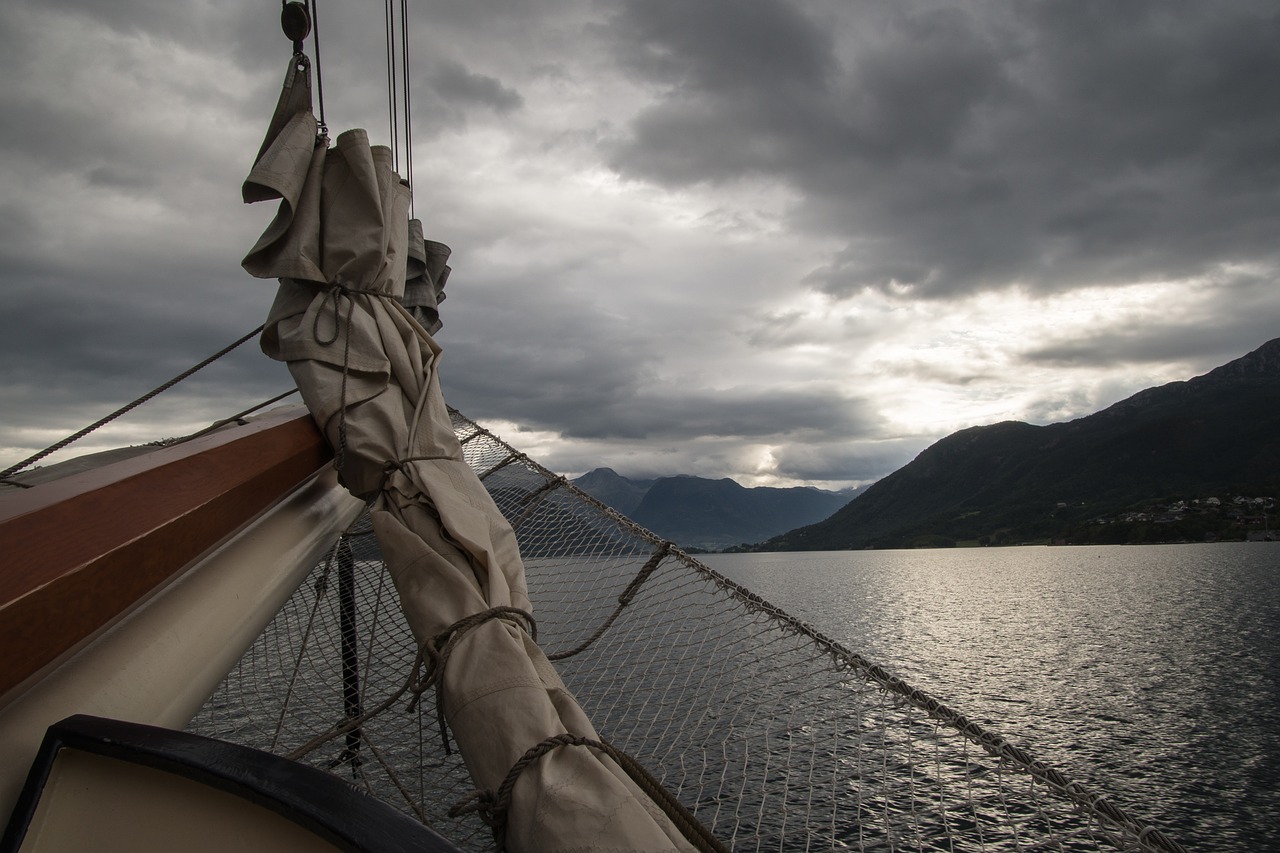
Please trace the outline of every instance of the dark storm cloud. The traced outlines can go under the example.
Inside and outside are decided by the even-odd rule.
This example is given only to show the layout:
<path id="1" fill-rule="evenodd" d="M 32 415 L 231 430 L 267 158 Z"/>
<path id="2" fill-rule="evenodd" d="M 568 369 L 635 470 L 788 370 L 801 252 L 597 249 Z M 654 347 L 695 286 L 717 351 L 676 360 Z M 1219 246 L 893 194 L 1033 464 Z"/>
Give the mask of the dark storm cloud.
<path id="1" fill-rule="evenodd" d="M 0 320 L 0 405 L 6 430 L 60 426 L 68 433 L 152 389 L 217 351 L 251 329 L 240 310 L 220 299 L 217 291 L 201 296 L 188 291 L 175 294 L 172 300 L 141 300 L 114 287 L 110 281 L 96 280 L 93 286 L 51 300 L 48 275 L 14 276 L 6 276 L 6 309 Z M 218 417 L 289 389 L 293 383 L 284 368 L 262 357 L 254 339 L 170 391 L 165 397 L 183 397 L 185 409 L 176 414 L 190 418 L 200 405 Z M 133 418 L 149 418 L 156 410 L 150 403 Z"/>
<path id="2" fill-rule="evenodd" d="M 0 318 L 0 401 L 6 445 L 42 444 L 92 421 L 174 376 L 243 334 L 263 317 L 272 295 L 240 274 L 235 261 L 252 240 L 253 214 L 228 224 L 222 213 L 239 213 L 238 184 L 252 152 L 244 153 L 237 104 L 219 76 L 193 73 L 225 59 L 221 52 L 239 43 L 235 3 L 193 8 L 174 4 L 14 4 L 7 6 L 0 32 L 0 73 L 9 81 L 0 91 L 0 105 L 7 117 L 0 130 L 4 200 L 0 204 L 0 288 L 6 299 Z M 116 442 L 130 442 L 174 434 L 174 426 L 228 414 L 290 387 L 288 374 L 263 358 L 252 342 L 112 427 Z M 286 58 L 279 49 L 259 91 L 269 110 Z M 234 71 L 236 82 L 253 84 L 252 66 Z"/>
<path id="3" fill-rule="evenodd" d="M 442 336 L 446 393 L 467 414 L 548 432 L 548 457 L 580 469 L 629 460 L 657 473 L 865 480 L 887 473 L 932 439 L 923 427 L 890 419 L 901 389 L 947 390 L 952 402 L 1024 381 L 1006 370 L 1054 375 L 1027 418 L 1069 417 L 1129 392 L 1146 375 L 1219 364 L 1275 335 L 1280 131 L 1277 12 L 1264 2 L 951 2 L 811 0 L 497 0 L 483 3 L 428 3 L 411 15 L 418 216 L 456 252 Z M 238 190 L 275 102 L 290 51 L 272 6 L 248 0 L 192 4 L 145 0 L 14 0 L 0 6 L 0 290 L 0 408 L 14 448 L 51 423 L 75 428 L 173 375 L 262 321 L 275 284 L 248 280 L 237 264 L 275 210 L 240 205 Z M 948 296 L 1018 286 L 1013 299 L 981 302 L 1016 314 L 1053 290 L 1192 277 L 1207 284 L 1174 288 L 1157 312 L 1136 296 L 1082 331 L 1077 320 L 1017 339 L 1017 316 L 939 365 L 922 348 L 956 338 Z M 377 144 L 390 141 L 382 15 L 365 3 L 320 4 L 327 120 L 333 131 L 365 126 Z M 196 380 L 202 390 L 160 405 L 155 422 L 226 414 L 282 390 L 288 375 L 249 345 Z M 974 317 L 978 300 L 956 301 L 958 318 Z"/>
<path id="4" fill-rule="evenodd" d="M 835 70 L 831 36 L 785 2 L 758 0 L 727 4 L 664 1 L 623 3 L 610 26 L 621 63 L 633 72 L 665 87 L 665 95 L 636 118 L 631 139 L 620 141 L 613 153 L 615 166 L 624 173 L 671 185 L 723 181 L 759 173 L 774 174 L 786 171 L 790 159 L 807 145 L 806 136 L 818 130 L 818 137 L 833 130 L 817 121 L 822 97 Z"/>
<path id="5" fill-rule="evenodd" d="M 1063 367 L 1111 366 L 1123 363 L 1164 363 L 1171 360 L 1191 358 L 1209 353 L 1217 355 L 1220 350 L 1218 341 L 1208 335 L 1188 338 L 1186 328 L 1178 327 L 1161 329 L 1144 328 L 1140 335 L 1135 328 L 1113 329 L 1079 338 L 1038 347 L 1023 354 L 1025 359 L 1030 362 Z"/>
<path id="6" fill-rule="evenodd" d="M 1181 361 L 1211 367 L 1239 357 L 1275 337 L 1280 327 L 1280 311 L 1273 310 L 1268 317 L 1229 326 L 1217 323 L 1208 323 L 1202 328 L 1181 324 L 1123 327 L 1041 346 L 1023 353 L 1025 361 L 1061 367 L 1112 367 L 1123 364 L 1162 364 Z M 1252 329 L 1253 338 L 1246 337 Z"/>
<path id="7" fill-rule="evenodd" d="M 786 94 L 806 88 L 823 86 L 834 65 L 832 34 L 782 0 L 736 0 L 732 3 L 684 2 L 677 0 L 624 0 L 614 21 L 622 60 L 642 74 L 675 87 L 677 91 L 724 96 L 741 95 L 762 86 L 772 94 Z"/>
<path id="8" fill-rule="evenodd" d="M 636 116 L 627 134 L 610 142 L 610 162 L 623 174 L 675 187 L 755 178 L 779 182 L 802 194 L 792 222 L 812 233 L 846 239 L 846 248 L 815 268 L 810 283 L 834 295 L 851 295 L 868 286 L 926 297 L 1019 284 L 1034 291 L 1192 275 L 1227 260 L 1276 263 L 1280 213 L 1280 19 L 1272 3 L 1086 2 L 927 4 L 858 4 L 839 30 L 825 28 L 835 9 L 776 1 L 688 3 L 626 2 L 611 22 L 612 34 L 629 67 L 662 90 L 659 99 Z"/>
<path id="9" fill-rule="evenodd" d="M 468 106 L 483 106 L 500 113 L 507 113 L 519 108 L 524 100 L 516 90 L 506 87 L 496 78 L 470 71 L 462 63 L 451 60 L 438 60 L 425 80 L 439 96 L 446 101 Z"/>

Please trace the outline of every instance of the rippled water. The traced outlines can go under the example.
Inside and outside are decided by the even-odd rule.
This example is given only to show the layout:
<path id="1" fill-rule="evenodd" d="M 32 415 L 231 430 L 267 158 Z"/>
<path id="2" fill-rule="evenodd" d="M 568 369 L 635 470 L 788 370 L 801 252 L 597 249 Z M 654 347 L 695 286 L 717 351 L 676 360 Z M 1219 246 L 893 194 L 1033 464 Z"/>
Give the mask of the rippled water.
<path id="1" fill-rule="evenodd" d="M 1115 801 L 1129 813 L 1163 828 L 1192 850 L 1280 850 L 1280 546 L 1271 542 L 1197 545 L 787 553 L 706 556 L 704 562 L 990 728 Z"/>

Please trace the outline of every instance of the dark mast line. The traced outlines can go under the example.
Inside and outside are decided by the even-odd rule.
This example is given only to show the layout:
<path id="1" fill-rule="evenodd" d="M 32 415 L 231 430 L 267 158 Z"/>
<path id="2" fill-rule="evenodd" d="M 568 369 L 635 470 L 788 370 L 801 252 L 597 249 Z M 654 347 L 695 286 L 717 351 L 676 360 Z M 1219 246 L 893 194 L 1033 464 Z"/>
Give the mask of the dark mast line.
<path id="1" fill-rule="evenodd" d="M 399 0 L 399 29 L 397 34 L 396 12 L 396 0 L 384 0 L 385 47 L 387 68 L 387 92 L 390 136 L 394 167 L 412 189 L 413 173 L 410 67 L 409 63 L 408 6 L 407 0 Z M 403 157 L 404 171 L 401 173 L 401 132 L 403 124 Z M 412 219 L 414 202 L 411 194 L 410 205 L 410 215 Z"/>

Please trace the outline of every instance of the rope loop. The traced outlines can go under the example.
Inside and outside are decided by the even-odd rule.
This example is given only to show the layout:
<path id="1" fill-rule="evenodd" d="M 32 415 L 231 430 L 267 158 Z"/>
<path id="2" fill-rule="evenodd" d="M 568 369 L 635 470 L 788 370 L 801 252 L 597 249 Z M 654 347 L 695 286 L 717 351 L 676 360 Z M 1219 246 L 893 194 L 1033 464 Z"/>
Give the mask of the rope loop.
<path id="1" fill-rule="evenodd" d="M 417 708 L 422 694 L 430 687 L 434 687 L 437 718 L 443 749 L 446 755 L 452 754 L 444 710 L 444 672 L 452 652 L 469 631 L 492 619 L 502 619 L 511 624 L 518 624 L 517 619 L 525 624 L 519 625 L 536 643 L 537 637 L 537 626 L 534 617 L 527 611 L 511 606 L 498 606 L 471 615 L 459 620 L 421 645 L 415 662 L 409 690 L 413 697 L 406 709 L 411 712 Z M 419 679 L 416 675 L 424 662 L 428 665 L 425 675 Z"/>
<path id="2" fill-rule="evenodd" d="M 495 828 L 497 817 L 494 810 L 495 804 L 493 794 L 486 790 L 475 790 L 449 808 L 447 813 L 449 817 L 456 818 L 468 814 L 477 814 L 490 828 Z"/>
<path id="3" fill-rule="evenodd" d="M 563 746 L 585 746 L 610 757 L 672 822 L 675 827 L 697 850 L 712 853 L 728 853 L 727 848 L 712 835 L 685 807 L 633 758 L 605 741 L 566 732 L 551 736 L 529 748 L 511 767 L 497 789 L 476 791 L 456 803 L 448 812 L 451 817 L 474 813 L 492 828 L 497 850 L 505 852 L 505 835 L 513 791 L 521 773 L 529 766 L 553 750 Z"/>
<path id="4" fill-rule="evenodd" d="M 675 542 L 663 541 L 619 596 L 617 606 L 591 636 L 572 649 L 548 655 L 549 662 L 563 660 L 578 654 L 591 646 L 611 627 L 622 612 L 634 599 L 643 585 L 675 547 Z"/>
<path id="5" fill-rule="evenodd" d="M 341 474 L 344 466 L 347 443 L 346 411 L 347 407 L 347 384 L 350 368 L 351 324 L 355 303 L 353 295 L 362 294 L 385 299 L 395 298 L 389 293 L 375 289 L 353 287 L 345 284 L 339 278 L 323 286 L 326 290 L 324 299 L 331 299 L 334 317 L 333 335 L 323 338 L 320 333 L 320 321 L 324 311 L 318 310 L 313 320 L 312 335 L 317 344 L 327 347 L 333 345 L 340 337 L 344 339 L 340 392 L 340 405 L 338 411 L 338 441 L 334 451 L 333 468 Z M 345 316 L 341 312 L 341 297 L 347 298 Z"/>
<path id="6" fill-rule="evenodd" d="M 507 819 L 514 787 L 524 769 L 554 749 L 568 745 L 590 746 L 602 751 L 607 751 L 606 746 L 599 741 L 568 733 L 564 733 L 547 738 L 527 750 L 511 767 L 496 791 L 476 791 L 449 809 L 449 814 L 453 817 L 468 813 L 476 813 L 493 831 L 495 842 L 499 851 L 504 851 Z"/>

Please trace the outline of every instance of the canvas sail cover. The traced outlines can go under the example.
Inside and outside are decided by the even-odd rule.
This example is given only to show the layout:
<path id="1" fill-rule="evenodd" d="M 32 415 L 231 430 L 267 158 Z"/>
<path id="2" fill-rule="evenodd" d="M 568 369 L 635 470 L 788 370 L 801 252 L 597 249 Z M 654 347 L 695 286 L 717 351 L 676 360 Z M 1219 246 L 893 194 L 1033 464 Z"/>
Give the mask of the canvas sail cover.
<path id="1" fill-rule="evenodd" d="M 441 350 L 410 310 L 432 321 L 447 268 L 448 248 L 422 239 L 421 224 L 408 221 L 410 191 L 393 170 L 389 149 L 371 145 L 363 129 L 343 132 L 332 147 L 317 134 L 305 56 L 292 59 L 276 112 L 243 192 L 245 202 L 280 199 L 279 213 L 242 263 L 251 275 L 281 280 L 261 341 L 265 354 L 287 362 L 308 407 L 334 448 L 341 481 L 356 496 L 371 499 L 374 528 L 417 641 L 446 656 L 438 689 L 454 741 L 478 789 L 497 792 L 529 749 L 566 733 L 596 741 L 598 735 L 516 613 L 532 611 L 515 536 L 463 456 L 442 396 L 437 372 Z M 668 816 L 611 757 L 588 745 L 562 745 L 549 748 L 515 773 L 502 836 L 508 850 L 694 850 Z M 403 306 L 407 279 L 421 288 Z M 479 613 L 488 616 L 448 633 Z"/>

